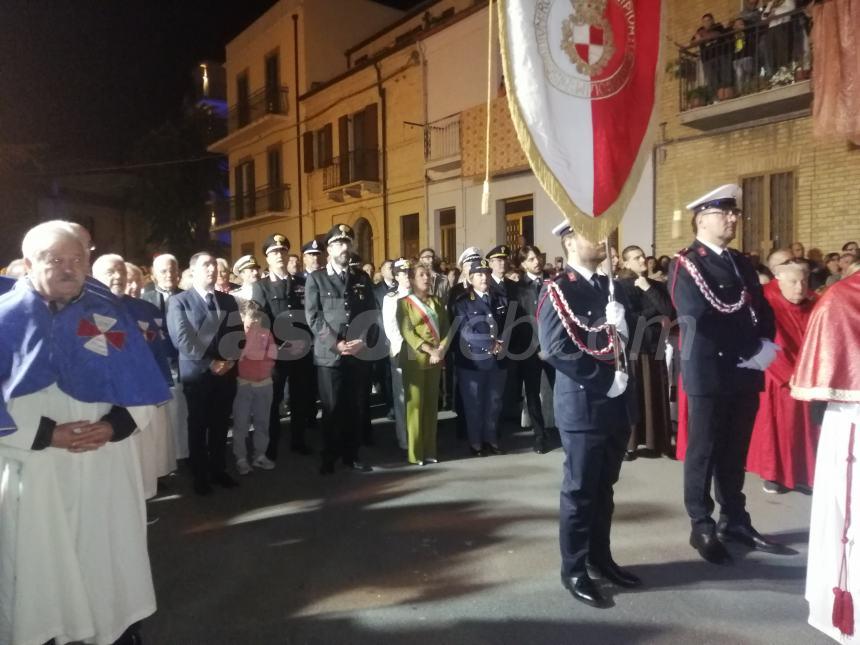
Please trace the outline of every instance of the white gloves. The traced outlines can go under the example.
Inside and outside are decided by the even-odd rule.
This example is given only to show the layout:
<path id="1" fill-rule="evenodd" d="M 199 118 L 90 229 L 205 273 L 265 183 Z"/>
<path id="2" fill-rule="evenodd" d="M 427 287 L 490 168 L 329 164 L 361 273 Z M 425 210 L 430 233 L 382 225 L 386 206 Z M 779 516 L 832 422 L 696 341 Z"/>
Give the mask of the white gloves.
<path id="1" fill-rule="evenodd" d="M 606 322 L 610 325 L 615 326 L 618 333 L 627 338 L 629 338 L 629 332 L 625 316 L 625 307 L 615 300 L 607 303 L 605 311 Z"/>
<path id="2" fill-rule="evenodd" d="M 738 367 L 763 371 L 767 369 L 770 364 L 775 360 L 778 351 L 782 351 L 782 348 L 768 339 L 762 339 L 762 346 L 758 353 L 747 359 L 739 362 Z"/>
<path id="3" fill-rule="evenodd" d="M 627 373 L 619 371 L 616 371 L 614 377 L 613 383 L 607 393 L 607 398 L 615 398 L 624 393 L 627 387 L 629 377 Z"/>

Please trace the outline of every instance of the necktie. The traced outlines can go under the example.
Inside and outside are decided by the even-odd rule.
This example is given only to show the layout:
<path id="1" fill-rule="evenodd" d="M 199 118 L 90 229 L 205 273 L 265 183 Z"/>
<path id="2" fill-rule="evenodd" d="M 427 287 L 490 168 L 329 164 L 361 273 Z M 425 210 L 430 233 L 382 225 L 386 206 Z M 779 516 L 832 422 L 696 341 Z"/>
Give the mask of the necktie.
<path id="1" fill-rule="evenodd" d="M 207 293 L 205 298 L 208 310 L 212 312 L 216 311 L 216 307 L 215 303 L 214 294 L 212 293 Z"/>
<path id="2" fill-rule="evenodd" d="M 163 316 L 165 315 L 166 307 L 166 300 L 164 295 L 161 291 L 157 291 L 159 299 L 159 307 Z"/>
<path id="3" fill-rule="evenodd" d="M 603 291 L 602 290 L 600 283 L 598 274 L 594 273 L 591 277 L 591 283 L 595 289 L 599 292 Z"/>

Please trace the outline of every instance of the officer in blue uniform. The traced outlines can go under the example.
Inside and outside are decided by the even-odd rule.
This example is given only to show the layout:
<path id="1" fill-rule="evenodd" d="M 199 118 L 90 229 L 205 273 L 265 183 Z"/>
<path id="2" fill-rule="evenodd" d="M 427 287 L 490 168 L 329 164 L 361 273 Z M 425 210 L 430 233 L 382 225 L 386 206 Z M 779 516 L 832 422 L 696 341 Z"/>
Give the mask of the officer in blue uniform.
<path id="1" fill-rule="evenodd" d="M 486 258 L 491 269 L 490 290 L 496 294 L 507 299 L 512 299 L 516 291 L 517 283 L 505 277 L 508 267 L 510 256 L 510 248 L 506 245 L 498 245 L 492 249 L 487 253 Z"/>
<path id="2" fill-rule="evenodd" d="M 467 434 L 473 456 L 502 453 L 498 440 L 498 421 L 500 416 L 506 376 L 506 362 L 502 348 L 501 336 L 507 312 L 507 300 L 491 291 L 489 285 L 491 270 L 486 260 L 476 260 L 469 267 L 469 286 L 458 298 L 453 307 L 455 317 L 460 323 L 458 339 L 454 347 L 458 383 L 464 406 Z"/>
<path id="3" fill-rule="evenodd" d="M 632 398 L 626 395 L 628 376 L 614 358 L 614 346 L 609 341 L 623 345 L 633 325 L 627 318 L 623 303 L 609 301 L 610 290 L 608 278 L 596 272 L 605 257 L 605 248 L 572 231 L 566 222 L 553 229 L 561 238 L 566 260 L 563 272 L 543 286 L 538 307 L 538 333 L 544 359 L 555 368 L 554 411 L 565 455 L 564 474 L 560 498 L 560 543 L 562 560 L 561 581 L 575 599 L 591 606 L 602 607 L 608 603 L 592 579 L 602 578 L 622 587 L 634 587 L 642 584 L 638 578 L 615 563 L 610 550 L 610 533 L 613 510 L 613 486 L 618 479 L 633 416 Z M 616 292 L 623 302 L 623 294 L 619 288 Z M 617 335 L 607 326 L 614 325 Z"/>
<path id="4" fill-rule="evenodd" d="M 764 382 L 763 372 L 775 357 L 778 349 L 772 342 L 775 332 L 773 313 L 763 294 L 755 269 L 741 253 L 727 247 L 734 237 L 740 214 L 741 189 L 730 184 L 719 187 L 689 204 L 696 241 L 677 255 L 670 268 L 668 285 L 677 311 L 681 334 L 681 378 L 688 401 L 688 441 L 684 471 L 684 501 L 692 526 L 690 543 L 706 561 L 721 564 L 729 562 L 731 558 L 721 542 L 733 540 L 752 548 L 774 553 L 786 553 L 786 548 L 764 538 L 752 526 L 742 493 L 746 456 Z M 713 521 L 714 501 L 710 495 L 712 479 L 716 482 L 716 497 L 720 507 L 720 522 Z"/>

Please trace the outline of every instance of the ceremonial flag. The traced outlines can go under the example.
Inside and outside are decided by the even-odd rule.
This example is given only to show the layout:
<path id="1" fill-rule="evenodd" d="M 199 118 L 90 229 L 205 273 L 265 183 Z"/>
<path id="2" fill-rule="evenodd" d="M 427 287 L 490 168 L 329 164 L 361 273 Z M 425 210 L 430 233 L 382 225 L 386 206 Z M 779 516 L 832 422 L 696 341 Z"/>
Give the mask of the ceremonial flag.
<path id="1" fill-rule="evenodd" d="M 635 190 L 651 149 L 657 117 L 656 85 L 660 54 L 661 0 L 498 0 L 501 50 L 510 112 L 520 141 L 536 177 L 574 229 L 594 239 L 604 238 L 617 226 Z"/>

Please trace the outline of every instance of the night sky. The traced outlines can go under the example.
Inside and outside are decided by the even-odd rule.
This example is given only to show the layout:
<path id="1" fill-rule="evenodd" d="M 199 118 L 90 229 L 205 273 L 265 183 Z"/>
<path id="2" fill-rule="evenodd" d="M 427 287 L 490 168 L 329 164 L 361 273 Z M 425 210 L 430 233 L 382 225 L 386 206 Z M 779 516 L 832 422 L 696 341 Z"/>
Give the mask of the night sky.
<path id="1" fill-rule="evenodd" d="M 117 163 L 126 160 L 131 144 L 142 135 L 179 113 L 195 64 L 207 57 L 223 61 L 225 44 L 274 4 L 275 0 L 180 0 L 0 0 L 0 143 L 47 143 L 51 149 L 50 159 L 57 161 L 70 158 Z M 405 9 L 419 4 L 418 0 L 387 0 L 383 3 Z"/>

